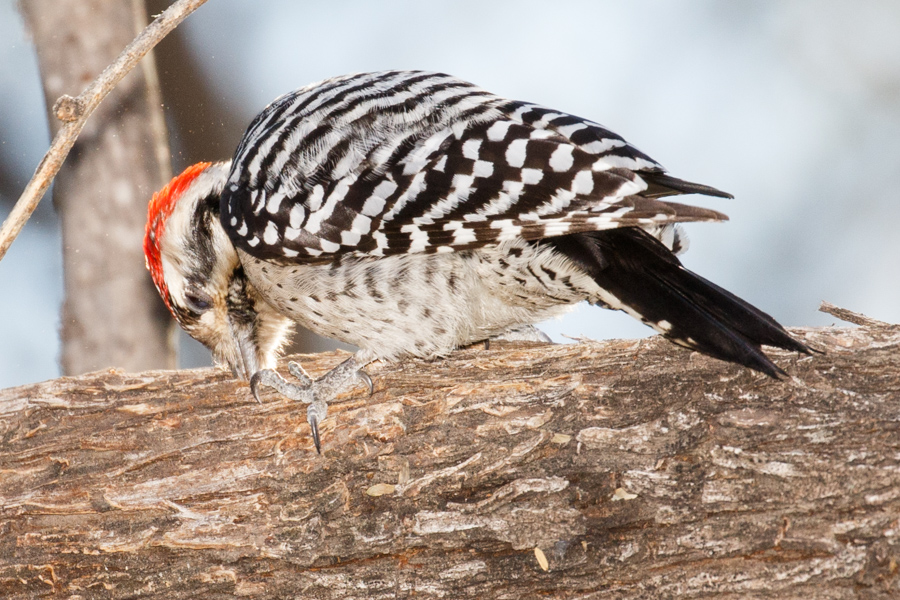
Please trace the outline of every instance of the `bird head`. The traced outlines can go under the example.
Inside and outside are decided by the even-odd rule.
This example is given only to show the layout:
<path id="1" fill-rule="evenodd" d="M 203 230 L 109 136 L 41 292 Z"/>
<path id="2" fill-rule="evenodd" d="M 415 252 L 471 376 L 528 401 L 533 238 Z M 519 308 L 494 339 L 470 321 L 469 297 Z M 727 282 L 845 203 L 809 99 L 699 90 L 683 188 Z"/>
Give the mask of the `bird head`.
<path id="1" fill-rule="evenodd" d="M 146 264 L 158 291 L 172 314 L 186 332 L 209 348 L 217 363 L 228 365 L 237 377 L 248 379 L 259 369 L 271 368 L 290 331 L 291 321 L 278 313 L 264 300 L 246 277 L 238 255 L 220 221 L 219 197 L 229 174 L 230 162 L 196 164 L 188 168 L 152 197 L 149 207 L 144 244 Z"/>

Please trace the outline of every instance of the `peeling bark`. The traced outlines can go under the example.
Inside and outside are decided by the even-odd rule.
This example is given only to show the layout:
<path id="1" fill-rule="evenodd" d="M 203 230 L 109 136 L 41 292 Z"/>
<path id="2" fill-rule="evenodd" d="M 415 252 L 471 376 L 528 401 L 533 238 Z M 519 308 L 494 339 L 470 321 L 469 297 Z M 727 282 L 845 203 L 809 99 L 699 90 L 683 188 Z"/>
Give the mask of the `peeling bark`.
<path id="1" fill-rule="evenodd" d="M 791 377 L 780 382 L 652 339 L 557 346 L 500 344 L 460 351 L 444 360 L 373 366 L 374 396 L 358 390 L 339 398 L 324 425 L 324 456 L 315 455 L 302 407 L 270 395 L 257 405 L 246 387 L 218 369 L 131 374 L 109 371 L 0 391 L 0 597 L 129 598 L 626 598 L 897 598 L 900 591 L 900 327 L 796 329 L 802 339 L 825 353 L 809 357 L 772 352 Z M 322 373 L 344 357 L 336 353 L 299 358 L 312 373 Z"/>

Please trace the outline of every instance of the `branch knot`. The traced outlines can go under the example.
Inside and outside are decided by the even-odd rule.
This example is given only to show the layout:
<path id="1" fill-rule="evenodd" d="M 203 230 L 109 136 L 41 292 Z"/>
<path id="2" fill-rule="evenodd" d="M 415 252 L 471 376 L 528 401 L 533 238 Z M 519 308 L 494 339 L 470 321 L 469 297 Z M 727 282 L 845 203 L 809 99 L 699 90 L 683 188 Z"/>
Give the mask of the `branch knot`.
<path id="1" fill-rule="evenodd" d="M 64 122 L 73 122 L 79 119 L 84 114 L 84 102 L 77 98 L 67 95 L 62 95 L 56 102 L 53 107 L 53 111 L 57 119 Z"/>

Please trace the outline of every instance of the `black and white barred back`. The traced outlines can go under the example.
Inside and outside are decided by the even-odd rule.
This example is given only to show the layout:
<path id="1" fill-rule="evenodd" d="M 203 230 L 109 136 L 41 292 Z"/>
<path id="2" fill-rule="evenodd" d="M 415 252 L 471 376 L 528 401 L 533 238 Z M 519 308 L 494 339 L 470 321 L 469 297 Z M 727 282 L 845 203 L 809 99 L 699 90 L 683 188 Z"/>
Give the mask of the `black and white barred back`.
<path id="1" fill-rule="evenodd" d="M 591 121 L 524 102 L 503 99 L 466 82 L 444 74 L 413 71 L 391 71 L 334 78 L 278 98 L 253 121 L 236 153 L 223 200 L 223 224 L 237 247 L 258 258 L 320 263 L 349 252 L 377 256 L 415 252 L 442 252 L 471 249 L 514 239 L 536 240 L 566 234 L 625 226 L 725 218 L 718 213 L 652 200 L 652 196 L 686 191 L 728 196 L 716 190 L 666 177 L 660 165 L 616 134 Z"/>
<path id="2" fill-rule="evenodd" d="M 236 152 L 221 199 L 220 218 L 255 286 L 282 313 L 313 330 L 372 351 L 373 356 L 436 356 L 519 325 L 538 322 L 583 299 L 630 313 L 678 343 L 773 375 L 780 370 L 760 351 L 763 343 L 806 352 L 769 316 L 682 267 L 672 252 L 684 245 L 674 226 L 675 222 L 724 220 L 722 213 L 658 199 L 673 194 L 694 193 L 731 197 L 715 189 L 669 177 L 658 163 L 614 133 L 591 121 L 524 102 L 503 99 L 449 75 L 415 71 L 390 71 L 333 78 L 278 98 L 253 121 Z"/>

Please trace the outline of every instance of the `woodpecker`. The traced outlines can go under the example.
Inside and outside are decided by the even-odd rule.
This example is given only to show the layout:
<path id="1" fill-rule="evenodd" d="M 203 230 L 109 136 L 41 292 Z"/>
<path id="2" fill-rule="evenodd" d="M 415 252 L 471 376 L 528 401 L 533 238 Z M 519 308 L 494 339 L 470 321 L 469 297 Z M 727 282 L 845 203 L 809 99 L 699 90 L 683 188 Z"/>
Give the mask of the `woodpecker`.
<path id="1" fill-rule="evenodd" d="M 628 313 L 679 345 L 777 377 L 784 373 L 762 351 L 763 344 L 808 354 L 809 348 L 789 335 L 771 316 L 683 267 L 676 255 L 687 247 L 679 222 L 727 220 L 721 212 L 668 201 L 669 196 L 692 194 L 731 198 L 726 192 L 669 176 L 661 165 L 616 134 L 595 122 L 530 103 L 505 99 L 441 72 L 386 71 L 331 78 L 279 97 L 252 120 L 231 161 L 191 166 L 151 199 L 144 245 L 148 268 L 162 298 L 180 325 L 240 378 L 248 379 L 256 399 L 262 385 L 305 403 L 315 445 L 321 452 L 319 428 L 331 397 L 361 382 L 373 387 L 363 368 L 374 360 L 442 357 L 459 347 L 496 338 L 562 314 L 581 301 Z M 356 354 L 316 381 L 294 362 L 288 367 L 299 383 L 288 382 L 274 371 L 275 360 L 295 323 L 319 334 L 359 347 Z"/>

